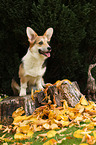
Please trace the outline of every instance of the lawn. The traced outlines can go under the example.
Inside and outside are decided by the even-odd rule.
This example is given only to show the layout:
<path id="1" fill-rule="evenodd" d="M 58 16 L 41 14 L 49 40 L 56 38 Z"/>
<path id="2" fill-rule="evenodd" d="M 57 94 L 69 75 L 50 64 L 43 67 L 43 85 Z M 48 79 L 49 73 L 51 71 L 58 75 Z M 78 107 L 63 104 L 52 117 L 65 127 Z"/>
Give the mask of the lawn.
<path id="1" fill-rule="evenodd" d="M 2 139 L 1 143 L 3 144 L 4 143 L 8 143 L 8 145 L 10 145 L 15 144 L 13 145 L 17 144 L 19 145 L 19 143 L 21 143 L 20 145 L 24 145 L 22 144 L 28 145 L 26 144 L 31 145 L 31 144 L 34 145 L 42 145 L 49 140 L 53 138 L 53 139 L 58 140 L 56 139 L 60 140 L 66 137 L 66 139 L 61 142 L 63 143 L 59 143 L 57 144 L 64 145 L 71 145 L 75 144 L 73 145 L 78 145 L 80 144 L 82 139 L 78 138 L 77 140 L 73 135 L 73 133 L 79 128 L 72 126 L 74 127 L 69 128 L 64 132 L 62 132 L 59 136 L 58 134 L 53 137 L 48 139 L 45 137 L 46 138 L 40 137 L 38 137 L 39 134 L 43 134 L 47 132 L 45 131 L 41 131 L 34 133 L 33 137 L 29 139 L 23 140 L 17 140 L 17 141 L 12 138 L 14 138 L 14 134 L 10 133 L 8 133 L 6 134 L 6 138 L 4 142 Z M 12 142 L 7 140 L 11 135 L 12 139 Z M 4 133 L 0 132 L 0 136 L 4 135 L 2 134 Z"/>
<path id="2" fill-rule="evenodd" d="M 56 106 L 56 104 L 48 104 L 37 108 L 33 114 L 29 116 L 26 116 L 22 107 L 17 109 L 12 115 L 13 119 L 14 119 L 13 123 L 9 126 L 0 125 L 0 142 L 4 145 L 23 145 L 51 145 L 57 144 L 64 145 L 83 145 L 96 144 L 96 105 L 95 103 L 91 101 L 87 101 L 83 95 L 80 100 L 75 106 L 74 108 L 68 106 L 67 102 L 68 101 L 64 100 L 63 106 L 59 107 Z"/>

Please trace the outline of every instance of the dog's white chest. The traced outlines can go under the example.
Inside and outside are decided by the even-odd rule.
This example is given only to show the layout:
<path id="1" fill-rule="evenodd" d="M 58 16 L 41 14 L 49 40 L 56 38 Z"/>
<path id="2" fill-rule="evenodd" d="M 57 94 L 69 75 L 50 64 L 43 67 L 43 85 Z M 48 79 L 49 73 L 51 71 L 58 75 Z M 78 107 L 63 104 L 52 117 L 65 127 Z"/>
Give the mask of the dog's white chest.
<path id="1" fill-rule="evenodd" d="M 22 60 L 23 60 L 24 69 L 25 73 L 25 76 L 33 76 L 31 77 L 43 76 L 46 70 L 46 67 L 42 68 L 42 64 L 44 63 L 44 60 L 40 59 L 37 59 L 33 57 L 30 51 L 29 50 L 25 56 L 24 56 Z"/>

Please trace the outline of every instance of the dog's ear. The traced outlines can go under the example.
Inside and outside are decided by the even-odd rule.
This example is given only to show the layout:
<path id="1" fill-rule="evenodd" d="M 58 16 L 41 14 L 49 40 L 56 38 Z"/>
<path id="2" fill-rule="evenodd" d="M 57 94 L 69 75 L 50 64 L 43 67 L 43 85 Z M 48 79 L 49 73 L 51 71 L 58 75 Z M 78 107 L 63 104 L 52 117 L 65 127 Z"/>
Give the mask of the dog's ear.
<path id="1" fill-rule="evenodd" d="M 28 39 L 29 42 L 33 42 L 37 36 L 36 32 L 31 28 L 29 27 L 27 27 L 26 31 L 28 38 Z"/>
<path id="2" fill-rule="evenodd" d="M 44 36 L 46 36 L 48 40 L 49 42 L 53 34 L 53 28 L 48 28 L 44 34 Z"/>

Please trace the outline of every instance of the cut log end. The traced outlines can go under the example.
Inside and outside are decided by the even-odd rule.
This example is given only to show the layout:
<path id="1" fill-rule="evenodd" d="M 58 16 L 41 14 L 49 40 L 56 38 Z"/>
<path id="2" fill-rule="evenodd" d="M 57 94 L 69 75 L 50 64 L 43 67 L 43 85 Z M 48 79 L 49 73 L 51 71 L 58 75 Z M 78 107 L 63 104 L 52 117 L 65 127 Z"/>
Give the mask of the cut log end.
<path id="1" fill-rule="evenodd" d="M 79 101 L 82 94 L 78 88 L 77 88 L 75 84 L 70 82 L 71 81 L 66 80 L 65 81 L 61 81 L 54 85 L 46 85 L 45 89 L 42 91 L 34 93 L 33 97 L 35 97 L 32 100 L 31 95 L 27 95 L 23 97 L 15 96 L 17 97 L 9 97 L 5 99 L 1 102 L 0 103 L 0 122 L 2 122 L 2 124 L 11 124 L 13 120 L 12 118 L 12 114 L 17 108 L 22 107 L 24 108 L 26 116 L 32 114 L 35 110 L 37 108 L 41 106 L 42 105 L 48 104 L 52 103 L 57 105 L 58 106 L 62 106 L 62 100 L 64 100 L 65 99 L 70 107 L 74 107 Z"/>

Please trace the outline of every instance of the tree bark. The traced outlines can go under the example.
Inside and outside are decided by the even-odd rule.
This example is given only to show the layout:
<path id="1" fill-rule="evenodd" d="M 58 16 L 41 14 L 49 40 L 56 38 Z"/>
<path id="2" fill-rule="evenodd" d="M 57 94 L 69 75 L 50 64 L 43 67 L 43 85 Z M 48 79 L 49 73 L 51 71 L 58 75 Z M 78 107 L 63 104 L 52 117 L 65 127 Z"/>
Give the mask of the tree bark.
<path id="1" fill-rule="evenodd" d="M 54 85 L 46 85 L 45 89 L 43 91 L 37 92 L 33 94 L 33 100 L 31 95 L 27 95 L 22 97 L 17 96 L 15 97 L 9 97 L 5 99 L 1 102 L 0 103 L 0 122 L 3 124 L 11 124 L 13 120 L 12 118 L 12 114 L 17 108 L 22 107 L 24 108 L 26 116 L 27 115 L 29 115 L 33 113 L 36 108 L 42 105 L 49 104 L 50 106 L 50 103 L 56 104 L 58 106 L 62 106 L 62 101 L 63 103 L 64 99 L 67 101 L 69 106 L 72 107 L 73 107 L 79 102 L 80 98 L 83 94 L 77 89 L 78 85 L 77 87 L 76 83 L 71 83 L 70 81 L 66 80 L 61 82 L 60 82 Z"/>

